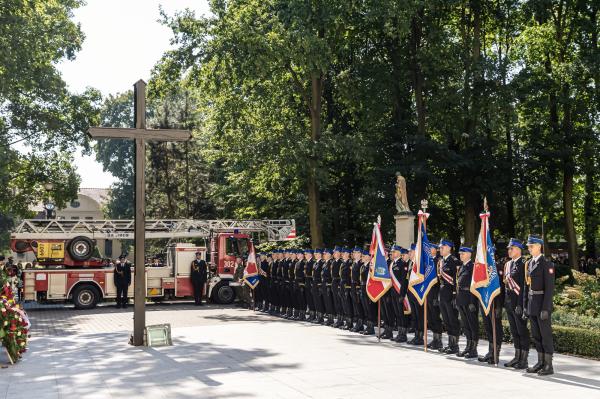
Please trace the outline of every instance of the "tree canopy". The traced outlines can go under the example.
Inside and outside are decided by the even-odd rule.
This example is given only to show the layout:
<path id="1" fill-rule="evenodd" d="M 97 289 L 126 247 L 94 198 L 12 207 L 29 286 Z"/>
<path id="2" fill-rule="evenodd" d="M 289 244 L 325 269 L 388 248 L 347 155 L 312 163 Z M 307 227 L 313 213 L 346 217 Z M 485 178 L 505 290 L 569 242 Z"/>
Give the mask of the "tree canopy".
<path id="1" fill-rule="evenodd" d="M 484 196 L 491 205 L 496 238 L 503 239 L 537 232 L 564 244 L 575 263 L 579 243 L 594 254 L 597 235 L 597 194 L 596 190 L 598 127 L 598 3 L 575 0 L 519 1 L 515 0 L 397 1 L 364 2 L 271 0 L 210 1 L 211 15 L 199 17 L 186 10 L 163 20 L 173 31 L 174 50 L 167 52 L 155 67 L 150 89 L 158 99 L 181 87 L 195 99 L 200 115 L 194 132 L 204 161 L 210 164 L 211 197 L 222 215 L 241 217 L 294 217 L 316 245 L 338 242 L 358 243 L 368 237 L 369 223 L 381 213 L 386 231 L 393 230 L 393 187 L 396 171 L 407 177 L 411 208 L 416 211 L 422 198 L 430 199 L 430 229 L 435 238 L 445 236 L 471 244 L 475 241 Z"/>

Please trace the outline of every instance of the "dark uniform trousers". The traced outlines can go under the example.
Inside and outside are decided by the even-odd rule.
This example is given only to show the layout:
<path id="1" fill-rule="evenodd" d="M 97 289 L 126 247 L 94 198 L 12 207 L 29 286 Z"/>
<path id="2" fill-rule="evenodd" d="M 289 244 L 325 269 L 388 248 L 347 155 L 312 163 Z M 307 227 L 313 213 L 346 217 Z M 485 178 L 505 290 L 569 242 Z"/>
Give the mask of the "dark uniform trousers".
<path id="1" fill-rule="evenodd" d="M 294 308 L 299 311 L 304 311 L 306 308 L 305 285 L 305 278 L 304 273 L 305 261 L 297 261 L 295 265 L 292 266 L 293 270 L 293 286 L 294 292 L 295 304 Z"/>
<path id="2" fill-rule="evenodd" d="M 430 290 L 427 296 L 427 307 L 428 329 L 434 333 L 441 334 L 442 332 L 442 321 L 440 316 L 441 310 L 440 311 L 439 290 L 439 282 L 430 289 Z"/>
<path id="3" fill-rule="evenodd" d="M 350 291 L 352 303 L 353 314 L 356 319 L 364 320 L 365 316 L 364 310 L 360 298 L 361 294 L 360 287 L 360 273 L 362 262 L 353 262 L 351 266 L 351 291 Z"/>
<path id="4" fill-rule="evenodd" d="M 555 283 L 554 278 L 554 265 L 542 256 L 536 261 L 530 260 L 526 269 L 526 275 L 528 280 L 527 293 L 525 297 L 525 306 L 531 322 L 531 336 L 533 339 L 538 353 L 553 354 L 554 351 L 551 320 L 552 314 L 552 301 Z M 541 311 L 547 311 L 547 317 L 545 320 L 541 318 Z"/>
<path id="5" fill-rule="evenodd" d="M 331 260 L 324 262 L 321 274 L 322 283 L 321 288 L 321 295 L 323 302 L 324 307 L 327 314 L 332 315 L 335 313 L 335 309 L 333 299 L 333 295 L 331 273 L 332 261 Z"/>
<path id="6" fill-rule="evenodd" d="M 332 299 L 336 315 L 337 314 L 343 314 L 343 307 L 341 299 L 342 295 L 342 290 L 339 273 L 340 265 L 342 263 L 341 259 L 336 260 L 334 259 L 331 264 L 332 284 Z"/>
<path id="7" fill-rule="evenodd" d="M 479 341 L 478 304 L 478 299 L 470 292 L 470 288 L 472 277 L 473 268 L 474 266 L 472 261 L 469 261 L 468 263 L 461 265 L 457 272 L 456 284 L 457 284 L 456 302 L 467 340 Z"/>
<path id="8" fill-rule="evenodd" d="M 310 311 L 315 311 L 316 309 L 313 296 L 313 276 L 315 263 L 313 259 L 305 262 L 305 287 L 304 291 L 305 297 L 305 301 L 306 305 Z"/>
<path id="9" fill-rule="evenodd" d="M 424 332 L 424 306 L 419 304 L 418 300 L 411 291 L 408 295 L 409 302 L 411 306 L 411 326 L 417 331 Z"/>
<path id="10" fill-rule="evenodd" d="M 311 293 L 315 311 L 321 313 L 325 312 L 325 308 L 321 294 L 322 290 L 322 261 L 316 261 L 313 271 L 313 275 L 312 288 Z"/>
<path id="11" fill-rule="evenodd" d="M 505 303 L 505 307 L 510 328 L 512 338 L 515 349 L 524 350 L 528 351 L 530 347 L 530 336 L 527 324 L 527 320 L 523 320 L 523 304 L 525 289 L 525 281 L 524 276 L 525 274 L 523 257 L 515 261 L 509 261 L 505 267 L 505 283 L 509 277 L 513 281 L 505 284 L 506 290 Z M 520 309 L 519 314 L 515 313 L 518 306 Z"/>
<path id="12" fill-rule="evenodd" d="M 353 309 L 352 296 L 351 294 L 352 290 L 350 274 L 351 263 L 348 261 L 344 262 L 340 268 L 340 273 L 341 301 L 344 315 L 348 318 L 353 318 Z"/>
<path id="13" fill-rule="evenodd" d="M 503 338 L 502 316 L 501 311 L 503 306 L 502 303 L 501 298 L 497 297 L 494 300 L 494 305 L 490 309 L 489 313 L 486 317 L 484 310 L 482 306 L 480 306 L 484 327 L 489 342 L 492 343 L 494 329 L 493 327 L 495 324 L 496 338 L 497 345 L 501 345 Z M 494 316 L 495 321 L 491 320 Z"/>

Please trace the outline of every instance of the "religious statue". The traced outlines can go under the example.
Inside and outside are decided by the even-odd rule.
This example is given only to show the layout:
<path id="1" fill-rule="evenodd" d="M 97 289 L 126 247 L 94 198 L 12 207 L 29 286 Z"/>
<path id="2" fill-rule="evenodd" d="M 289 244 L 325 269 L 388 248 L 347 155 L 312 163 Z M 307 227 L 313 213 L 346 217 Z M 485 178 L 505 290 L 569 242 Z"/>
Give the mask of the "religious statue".
<path id="1" fill-rule="evenodd" d="M 411 213 L 408 203 L 407 196 L 406 181 L 404 177 L 399 173 L 397 173 L 396 189 L 395 198 L 396 209 L 398 214 L 402 214 Z"/>

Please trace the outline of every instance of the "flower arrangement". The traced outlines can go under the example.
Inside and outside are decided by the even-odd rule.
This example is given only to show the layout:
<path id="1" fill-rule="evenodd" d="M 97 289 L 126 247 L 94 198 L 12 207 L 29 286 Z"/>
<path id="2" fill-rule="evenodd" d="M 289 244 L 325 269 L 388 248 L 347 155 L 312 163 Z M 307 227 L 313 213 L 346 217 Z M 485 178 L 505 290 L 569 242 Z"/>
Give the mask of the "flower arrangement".
<path id="1" fill-rule="evenodd" d="M 13 363 L 19 360 L 27 349 L 27 343 L 29 335 L 30 323 L 25 312 L 14 299 L 14 294 L 5 274 L 0 271 L 0 341 L 8 354 L 9 360 Z"/>

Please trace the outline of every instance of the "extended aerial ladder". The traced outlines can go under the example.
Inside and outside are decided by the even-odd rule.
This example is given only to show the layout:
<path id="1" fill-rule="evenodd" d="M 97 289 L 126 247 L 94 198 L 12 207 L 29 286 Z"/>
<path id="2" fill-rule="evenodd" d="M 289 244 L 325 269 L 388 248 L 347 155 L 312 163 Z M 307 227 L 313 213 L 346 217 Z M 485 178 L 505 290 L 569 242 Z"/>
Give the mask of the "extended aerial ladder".
<path id="1" fill-rule="evenodd" d="M 294 239 L 296 235 L 295 220 L 205 220 L 183 219 L 158 219 L 156 220 L 146 220 L 146 238 L 150 239 L 171 238 L 208 238 L 212 233 L 231 232 L 263 232 L 267 234 L 267 241 L 280 241 Z M 81 236 L 88 237 L 92 239 L 134 239 L 134 219 L 92 220 L 28 219 L 21 222 L 11 233 L 11 239 L 16 240 L 71 239 Z"/>

